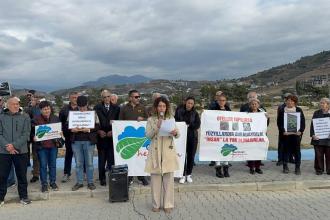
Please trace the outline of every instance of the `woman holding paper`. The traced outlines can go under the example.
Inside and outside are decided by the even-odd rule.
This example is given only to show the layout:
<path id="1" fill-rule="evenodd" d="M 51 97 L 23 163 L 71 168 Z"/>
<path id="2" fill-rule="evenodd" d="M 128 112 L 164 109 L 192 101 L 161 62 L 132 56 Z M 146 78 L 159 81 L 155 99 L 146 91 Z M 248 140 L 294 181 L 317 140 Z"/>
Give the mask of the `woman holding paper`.
<path id="1" fill-rule="evenodd" d="M 322 175 L 324 171 L 329 175 L 330 175 L 330 141 L 329 134 L 326 134 L 327 137 L 322 137 L 315 134 L 316 132 L 314 128 L 314 123 L 317 123 L 317 119 L 326 119 L 330 122 L 330 110 L 329 112 L 330 104 L 330 100 L 327 98 L 322 98 L 320 102 L 320 109 L 314 112 L 312 119 L 310 130 L 310 135 L 312 138 L 311 144 L 314 145 L 315 155 L 315 161 L 314 166 L 316 174 L 317 175 Z M 324 157 L 325 159 L 326 169 L 325 171 L 324 168 Z"/>
<path id="2" fill-rule="evenodd" d="M 301 161 L 301 153 L 300 148 L 301 138 L 305 129 L 305 119 L 304 114 L 301 108 L 297 106 L 298 101 L 298 97 L 294 95 L 288 95 L 286 101 L 286 106 L 280 110 L 279 110 L 278 114 L 277 123 L 279 131 L 283 134 L 283 159 L 284 157 L 283 166 L 283 173 L 289 173 L 288 163 L 289 157 L 289 152 L 293 153 L 295 160 L 295 175 L 301 175 L 300 167 Z"/>
<path id="3" fill-rule="evenodd" d="M 223 92 L 219 91 L 218 91 L 216 95 L 216 101 L 212 103 L 212 104 L 209 109 L 210 110 L 228 111 L 232 111 L 231 110 L 229 106 L 227 103 L 227 97 Z M 216 176 L 219 178 L 230 177 L 229 170 L 229 162 L 227 161 L 213 161 L 215 162 L 215 166 Z M 223 168 L 223 173 L 222 171 Z"/>
<path id="4" fill-rule="evenodd" d="M 179 162 L 173 138 L 179 138 L 179 133 L 172 115 L 171 114 L 171 109 L 169 101 L 165 97 L 160 97 L 155 100 L 153 105 L 154 109 L 153 115 L 148 118 L 146 129 L 146 136 L 151 139 L 151 143 L 146 163 L 145 172 L 150 173 L 151 177 L 152 203 L 153 206 L 152 211 L 159 212 L 161 207 L 161 203 L 163 202 L 163 208 L 166 213 L 170 213 L 174 207 L 174 171 L 179 170 Z M 172 125 L 174 127 L 165 136 L 166 130 Z M 162 124 L 166 124 L 166 128 L 163 128 Z"/>
<path id="5" fill-rule="evenodd" d="M 179 183 L 183 184 L 186 180 L 189 183 L 193 182 L 191 175 L 192 173 L 194 162 L 194 158 L 196 153 L 198 141 L 198 130 L 200 126 L 201 123 L 199 115 L 195 108 L 195 99 L 192 97 L 187 97 L 184 104 L 180 106 L 176 109 L 175 118 L 175 120 L 181 122 L 185 122 L 188 127 L 186 143 L 186 157 L 184 170 L 184 174 L 182 178 L 180 178 Z"/>
<path id="6" fill-rule="evenodd" d="M 262 107 L 261 109 L 260 106 L 260 102 L 258 99 L 254 98 L 253 98 L 249 100 L 249 107 L 248 112 L 253 113 L 261 112 L 265 112 L 265 115 L 267 119 L 267 127 L 269 124 L 269 118 L 267 114 Z M 256 174 L 254 173 L 263 174 L 263 172 L 260 167 L 261 165 L 261 160 L 249 160 L 251 161 L 247 161 L 247 165 L 250 169 L 250 174 Z"/>
<path id="7" fill-rule="evenodd" d="M 39 141 L 35 135 L 34 139 L 37 151 L 38 158 L 40 163 L 40 172 L 41 188 L 41 192 L 48 192 L 47 171 L 47 167 L 49 170 L 49 185 L 52 190 L 57 191 L 58 187 L 56 183 L 56 162 L 58 150 L 56 144 L 57 139 L 54 139 Z M 43 101 L 39 103 L 39 107 L 41 112 L 41 115 L 35 117 L 33 121 L 33 126 L 45 125 L 55 123 L 60 123 L 59 118 L 53 114 L 51 106 L 48 101 Z M 44 131 L 37 129 L 36 134 L 38 136 Z"/>

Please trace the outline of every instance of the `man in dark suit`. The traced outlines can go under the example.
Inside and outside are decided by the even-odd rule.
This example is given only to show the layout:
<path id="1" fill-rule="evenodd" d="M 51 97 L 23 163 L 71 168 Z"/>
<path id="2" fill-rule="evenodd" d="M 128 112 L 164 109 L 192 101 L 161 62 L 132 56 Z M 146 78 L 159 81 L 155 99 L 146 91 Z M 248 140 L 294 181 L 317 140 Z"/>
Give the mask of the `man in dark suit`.
<path id="1" fill-rule="evenodd" d="M 98 140 L 97 144 L 98 154 L 98 163 L 99 175 L 100 185 L 105 186 L 106 184 L 105 168 L 107 162 L 107 167 L 110 168 L 114 163 L 114 152 L 113 145 L 112 128 L 112 124 L 113 120 L 118 120 L 119 116 L 120 109 L 118 106 L 111 103 L 111 94 L 107 89 L 101 92 L 102 102 L 96 105 L 94 109 L 99 119 L 100 124 L 100 128 L 98 131 Z"/>

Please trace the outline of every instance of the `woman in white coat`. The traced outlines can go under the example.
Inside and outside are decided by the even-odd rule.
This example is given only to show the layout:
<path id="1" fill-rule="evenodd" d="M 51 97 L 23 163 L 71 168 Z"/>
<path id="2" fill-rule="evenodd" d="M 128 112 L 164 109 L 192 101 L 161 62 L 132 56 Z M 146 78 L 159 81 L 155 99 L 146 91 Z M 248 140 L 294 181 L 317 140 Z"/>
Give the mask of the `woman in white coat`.
<path id="1" fill-rule="evenodd" d="M 154 102 L 153 106 L 154 111 L 152 116 L 148 118 L 146 129 L 146 135 L 151 141 L 151 143 L 146 163 L 145 172 L 150 173 L 151 175 L 152 204 L 153 206 L 152 211 L 156 212 L 160 211 L 162 200 L 165 213 L 170 213 L 174 207 L 174 171 L 179 170 L 179 165 L 178 158 L 173 138 L 179 138 L 179 133 L 176 126 L 167 136 L 160 136 L 159 133 L 163 120 L 174 119 L 171 113 L 171 109 L 169 101 L 164 97 L 159 97 Z"/>

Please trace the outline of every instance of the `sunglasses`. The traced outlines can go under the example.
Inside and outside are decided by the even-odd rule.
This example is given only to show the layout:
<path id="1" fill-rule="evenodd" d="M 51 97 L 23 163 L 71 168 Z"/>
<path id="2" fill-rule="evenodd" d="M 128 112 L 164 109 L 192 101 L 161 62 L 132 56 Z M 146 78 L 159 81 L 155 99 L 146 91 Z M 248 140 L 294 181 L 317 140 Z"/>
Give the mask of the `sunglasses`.
<path id="1" fill-rule="evenodd" d="M 133 98 L 138 99 L 142 98 L 140 97 L 142 96 L 133 96 Z"/>
<path id="2" fill-rule="evenodd" d="M 108 98 L 112 96 L 110 96 L 103 96 L 103 98 Z"/>
<path id="3" fill-rule="evenodd" d="M 227 100 L 219 100 L 219 101 L 223 102 Z"/>

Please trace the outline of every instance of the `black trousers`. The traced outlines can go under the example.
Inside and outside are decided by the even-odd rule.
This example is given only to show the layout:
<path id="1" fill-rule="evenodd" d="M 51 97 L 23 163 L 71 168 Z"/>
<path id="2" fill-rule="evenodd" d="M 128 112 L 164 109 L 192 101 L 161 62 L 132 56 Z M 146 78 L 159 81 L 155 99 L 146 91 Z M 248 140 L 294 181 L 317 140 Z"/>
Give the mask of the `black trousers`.
<path id="1" fill-rule="evenodd" d="M 301 161 L 301 149 L 300 151 L 301 136 L 293 135 L 286 135 L 288 136 L 283 136 L 283 160 L 283 164 L 287 164 L 289 161 L 290 153 L 292 153 L 295 159 L 295 165 L 298 167 L 300 167 Z"/>
<path id="2" fill-rule="evenodd" d="M 71 137 L 65 137 L 65 144 L 66 150 L 65 154 L 64 167 L 64 174 L 68 174 L 66 175 L 71 176 L 72 160 L 73 156 L 72 145 L 70 138 Z"/>
<path id="3" fill-rule="evenodd" d="M 314 146 L 315 154 L 315 158 L 314 167 L 316 172 L 324 172 L 324 161 L 326 165 L 326 172 L 329 173 L 330 173 L 330 146 L 324 146 L 316 145 Z"/>
<path id="4" fill-rule="evenodd" d="M 187 136 L 186 154 L 186 158 L 184 171 L 184 175 L 191 175 L 192 173 L 193 168 L 194 164 L 194 160 L 197 148 L 198 138 L 193 135 L 189 135 L 189 132 Z"/>
<path id="5" fill-rule="evenodd" d="M 3 201 L 7 192 L 7 180 L 13 163 L 14 165 L 17 179 L 18 183 L 18 191 L 20 199 L 23 199 L 28 198 L 27 189 L 28 184 L 26 175 L 27 173 L 28 155 L 27 153 L 25 154 L 0 154 L 0 200 Z"/>
<path id="6" fill-rule="evenodd" d="M 280 131 L 278 138 L 278 161 L 284 161 L 283 154 L 283 135 Z"/>
<path id="7" fill-rule="evenodd" d="M 97 145 L 98 155 L 98 164 L 99 176 L 99 180 L 106 180 L 105 172 L 106 170 L 106 166 L 111 169 L 111 166 L 114 165 L 114 157 L 113 140 L 109 138 L 105 138 L 101 140 L 100 140 Z"/>

